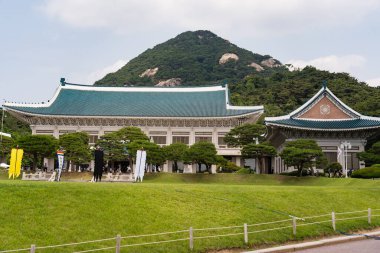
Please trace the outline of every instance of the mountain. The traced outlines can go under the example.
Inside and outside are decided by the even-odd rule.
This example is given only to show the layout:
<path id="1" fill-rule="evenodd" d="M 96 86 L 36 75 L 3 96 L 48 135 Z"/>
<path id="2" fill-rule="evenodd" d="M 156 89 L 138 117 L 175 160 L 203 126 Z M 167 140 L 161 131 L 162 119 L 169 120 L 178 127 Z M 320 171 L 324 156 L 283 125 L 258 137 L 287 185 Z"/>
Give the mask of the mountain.
<path id="1" fill-rule="evenodd" d="M 319 70 L 313 67 L 307 67 L 302 70 L 291 71 L 279 61 L 268 55 L 260 55 L 241 48 L 220 37 L 209 31 L 196 31 L 194 32 L 185 32 L 165 42 L 147 50 L 129 62 L 117 72 L 108 74 L 102 79 L 96 82 L 95 85 L 112 85 L 116 86 L 135 85 L 156 85 L 163 86 L 186 85 L 204 85 L 227 82 L 231 91 L 231 102 L 236 105 L 265 105 L 265 115 L 274 116 L 287 114 L 301 105 L 313 96 L 322 86 L 323 81 L 327 81 L 330 89 L 344 102 L 354 109 L 363 114 L 373 116 L 380 116 L 380 88 L 371 87 L 346 73 L 335 73 Z"/>
<path id="2" fill-rule="evenodd" d="M 234 82 L 238 81 L 250 74 L 256 73 L 267 74 L 278 68 L 284 68 L 284 66 L 277 60 L 268 55 L 260 55 L 241 48 L 220 37 L 209 31 L 198 31 L 192 32 L 188 31 L 180 34 L 174 38 L 147 50 L 127 63 L 124 67 L 114 73 L 110 73 L 100 80 L 94 83 L 97 85 L 110 85 L 114 86 L 135 85 L 156 85 L 161 86 L 184 85 L 204 85 L 218 83 L 223 81 Z"/>

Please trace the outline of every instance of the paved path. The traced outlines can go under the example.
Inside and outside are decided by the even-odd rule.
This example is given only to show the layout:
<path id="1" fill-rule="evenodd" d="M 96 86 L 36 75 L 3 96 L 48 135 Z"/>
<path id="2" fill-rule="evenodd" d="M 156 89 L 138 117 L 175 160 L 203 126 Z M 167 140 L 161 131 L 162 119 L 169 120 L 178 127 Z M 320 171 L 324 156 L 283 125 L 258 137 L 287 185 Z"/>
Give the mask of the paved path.
<path id="1" fill-rule="evenodd" d="M 352 241 L 334 245 L 323 246 L 317 248 L 293 251 L 291 252 L 302 253 L 332 253 L 330 252 L 337 253 L 356 253 L 360 252 L 365 253 L 376 253 L 380 252 L 380 238 L 376 239 L 368 239 L 357 241 Z"/>
<path id="2" fill-rule="evenodd" d="M 340 236 L 326 239 L 322 239 L 315 241 L 305 242 L 301 243 L 284 245 L 270 248 L 256 250 L 244 252 L 247 253 L 283 253 L 287 252 L 306 253 L 358 253 L 380 253 L 380 230 L 376 231 L 368 232 L 364 234 L 358 234 L 347 236 Z"/>

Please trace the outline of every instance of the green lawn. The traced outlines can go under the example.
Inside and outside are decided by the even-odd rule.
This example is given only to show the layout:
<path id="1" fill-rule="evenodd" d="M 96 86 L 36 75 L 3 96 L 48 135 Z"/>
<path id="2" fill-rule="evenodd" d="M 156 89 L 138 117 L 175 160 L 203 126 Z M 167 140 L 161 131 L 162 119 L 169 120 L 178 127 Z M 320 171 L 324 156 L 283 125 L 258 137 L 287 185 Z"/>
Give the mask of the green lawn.
<path id="1" fill-rule="evenodd" d="M 301 217 L 329 213 L 333 210 L 337 212 L 380 208 L 380 181 L 373 180 L 312 178 L 297 178 L 282 176 L 222 174 L 214 175 L 189 175 L 167 174 L 149 175 L 144 182 L 135 184 L 127 183 L 49 182 L 32 182 L 6 180 L 4 174 L 0 175 L 0 220 L 0 250 L 26 248 L 33 244 L 40 246 L 66 243 L 113 237 L 117 234 L 125 235 L 145 234 L 188 229 L 190 227 L 199 228 L 240 225 L 287 219 L 289 214 Z M 277 231 L 250 234 L 249 239 L 250 248 L 265 244 L 271 244 L 314 237 L 322 235 L 334 234 L 329 223 L 298 228 L 296 237 L 292 236 L 291 228 Z M 208 249 L 235 247 L 245 247 L 242 235 L 208 239 L 195 239 L 194 252 L 204 252 Z M 187 241 L 148 246 L 131 247 L 121 252 L 189 252 Z M 41 249 L 36 252 L 70 252 L 114 245 L 114 241 L 54 249 Z M 340 232 L 369 227 L 365 218 L 359 220 L 337 221 L 337 228 Z M 176 235 L 139 239 L 124 239 L 122 245 L 135 243 L 188 237 L 187 233 Z M 242 232 L 242 228 L 207 232 L 195 231 L 195 236 L 236 233 Z M 278 224 L 259 227 L 249 227 L 250 231 L 276 227 Z M 373 217 L 373 226 L 380 226 L 380 217 Z M 277 226 L 291 226 L 290 221 Z M 380 211 L 373 211 L 373 214 L 380 214 Z M 361 216 L 367 214 L 361 213 L 353 215 Z M 331 217 L 323 217 L 319 220 L 329 219 Z M 111 250 L 98 252 L 115 252 Z M 65 174 L 66 180 L 71 178 Z"/>

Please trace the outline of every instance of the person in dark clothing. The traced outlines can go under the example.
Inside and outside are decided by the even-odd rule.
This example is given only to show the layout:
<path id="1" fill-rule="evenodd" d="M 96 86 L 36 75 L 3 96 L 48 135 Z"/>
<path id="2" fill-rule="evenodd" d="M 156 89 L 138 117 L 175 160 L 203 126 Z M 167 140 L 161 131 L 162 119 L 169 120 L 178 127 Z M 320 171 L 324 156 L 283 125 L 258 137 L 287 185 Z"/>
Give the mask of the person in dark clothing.
<path id="1" fill-rule="evenodd" d="M 104 154 L 103 149 L 102 151 L 98 145 L 94 153 L 95 155 L 95 160 L 94 177 L 94 181 L 96 182 L 100 182 L 102 177 L 104 162 Z"/>

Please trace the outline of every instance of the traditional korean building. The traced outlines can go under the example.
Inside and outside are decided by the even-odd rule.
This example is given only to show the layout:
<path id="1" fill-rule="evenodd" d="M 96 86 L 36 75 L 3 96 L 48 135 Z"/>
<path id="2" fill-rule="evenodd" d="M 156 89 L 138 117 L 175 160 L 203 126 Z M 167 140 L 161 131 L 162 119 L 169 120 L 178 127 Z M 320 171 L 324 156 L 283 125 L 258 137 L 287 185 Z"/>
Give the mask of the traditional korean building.
<path id="1" fill-rule="evenodd" d="M 32 130 L 32 134 L 44 134 L 52 135 L 57 138 L 62 134 L 79 131 L 87 132 L 90 136 L 90 143 L 94 144 L 100 136 L 117 130 L 126 126 L 138 126 L 156 143 L 162 146 L 180 142 L 190 145 L 199 141 L 209 141 L 215 144 L 219 155 L 223 155 L 238 165 L 242 165 L 240 148 L 229 148 L 224 142 L 224 135 L 232 128 L 244 123 L 254 123 L 263 112 L 263 106 L 232 106 L 229 101 L 228 86 L 194 87 L 102 87 L 70 84 L 61 79 L 61 83 L 51 100 L 40 104 L 30 104 L 6 102 L 3 107 L 10 113 L 19 119 L 28 123 Z M 186 167 L 184 172 L 195 172 L 195 166 Z M 164 165 L 164 171 L 171 171 L 171 166 L 169 162 Z M 53 161 L 50 161 L 48 167 L 53 168 Z"/>
<path id="2" fill-rule="evenodd" d="M 359 169 L 365 166 L 364 162 L 359 160 L 356 154 L 363 151 L 366 144 L 366 139 L 380 130 L 380 117 L 371 117 L 362 115 L 345 104 L 338 98 L 324 85 L 314 96 L 303 105 L 294 111 L 287 115 L 278 117 L 266 117 L 265 121 L 268 131 L 268 140 L 276 147 L 278 152 L 281 152 L 286 142 L 301 138 L 306 139 L 314 139 L 322 149 L 329 162 L 339 162 L 344 169 L 347 162 L 347 169 Z M 279 156 L 267 162 L 266 172 L 280 173 L 288 170 Z"/>

